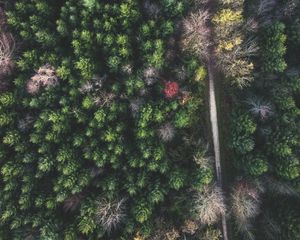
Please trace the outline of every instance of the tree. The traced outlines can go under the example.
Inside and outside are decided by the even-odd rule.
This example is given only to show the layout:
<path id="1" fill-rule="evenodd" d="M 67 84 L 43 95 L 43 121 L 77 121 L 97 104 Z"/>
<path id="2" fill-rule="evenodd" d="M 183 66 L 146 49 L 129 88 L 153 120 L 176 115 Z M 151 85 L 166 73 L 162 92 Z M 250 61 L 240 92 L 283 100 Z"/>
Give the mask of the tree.
<path id="1" fill-rule="evenodd" d="M 256 55 L 258 48 L 254 39 L 247 39 L 243 27 L 244 22 L 243 15 L 243 1 L 222 1 L 221 9 L 216 13 L 212 20 L 215 28 L 216 41 L 216 54 L 219 68 L 230 81 L 234 85 L 240 88 L 244 87 L 254 80 L 253 75 L 254 65 L 250 58 L 251 56 Z"/>
<path id="2" fill-rule="evenodd" d="M 247 236 L 251 239 L 253 238 L 253 233 L 251 230 L 251 221 L 256 217 L 257 217 L 260 212 L 260 194 L 258 190 L 253 186 L 249 183 L 240 181 L 236 184 L 231 195 L 232 213 L 235 219 L 236 224 L 238 228 L 238 231 Z"/>
<path id="3" fill-rule="evenodd" d="M 209 29 L 207 25 L 210 18 L 211 17 L 208 11 L 209 10 L 205 10 L 199 9 L 196 13 L 192 13 L 188 18 L 184 19 L 183 24 L 184 31 L 183 38 L 183 46 L 188 50 L 195 53 L 201 57 L 201 58 L 206 59 L 208 55 L 208 51 L 210 46 L 212 45 L 209 38 L 210 37 L 210 33 Z"/>
<path id="4" fill-rule="evenodd" d="M 96 222 L 100 224 L 101 224 L 105 231 L 110 232 L 115 229 L 123 222 L 125 217 L 126 217 L 125 208 L 125 199 L 123 199 L 115 201 L 111 201 L 104 199 L 100 199 L 97 203 L 97 208 L 95 214 Z"/>
<path id="5" fill-rule="evenodd" d="M 287 38 L 284 32 L 285 30 L 285 25 L 282 23 L 277 21 L 270 26 L 265 29 L 261 39 L 261 57 L 262 71 L 269 74 L 276 73 L 281 73 L 286 69 L 287 65 L 284 58 L 285 57 L 286 49 L 285 43 Z"/>
<path id="6" fill-rule="evenodd" d="M 14 65 L 13 60 L 13 56 L 15 45 L 14 39 L 12 35 L 10 33 L 0 32 L 0 80 L 2 83 L 4 77 L 12 73 L 12 72 Z"/>
<path id="7" fill-rule="evenodd" d="M 211 225 L 215 223 L 219 220 L 220 220 L 221 215 L 225 215 L 226 209 L 224 202 L 223 194 L 221 190 L 221 189 L 216 186 L 212 186 L 210 187 L 206 187 L 201 191 L 197 192 L 194 197 L 193 208 L 193 212 L 195 215 L 196 219 L 200 221 L 203 224 Z"/>

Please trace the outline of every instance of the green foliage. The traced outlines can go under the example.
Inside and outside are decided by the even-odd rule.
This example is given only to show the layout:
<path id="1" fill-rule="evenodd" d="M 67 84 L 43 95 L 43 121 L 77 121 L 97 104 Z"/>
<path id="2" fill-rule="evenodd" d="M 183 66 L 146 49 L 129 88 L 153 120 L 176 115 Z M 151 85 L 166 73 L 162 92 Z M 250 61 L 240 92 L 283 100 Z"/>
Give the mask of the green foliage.
<path id="1" fill-rule="evenodd" d="M 184 186 L 185 182 L 184 180 L 185 180 L 184 174 L 183 172 L 179 170 L 175 170 L 170 176 L 169 183 L 171 188 L 176 189 L 174 190 L 178 190 Z"/>
<path id="2" fill-rule="evenodd" d="M 95 69 L 95 67 L 91 60 L 87 58 L 81 58 L 77 63 L 76 61 L 75 68 L 79 70 L 81 75 L 83 78 L 83 79 L 87 80 L 91 79 L 94 73 Z"/>
<path id="3" fill-rule="evenodd" d="M 247 173 L 252 176 L 259 176 L 267 172 L 268 170 L 268 164 L 266 158 L 265 160 L 263 155 L 261 155 L 257 154 L 253 156 L 250 154 L 246 156 L 246 157 L 241 164 L 245 171 Z"/>
<path id="4" fill-rule="evenodd" d="M 98 1 L 95 0 L 84 0 L 84 4 L 86 7 L 91 9 L 95 7 L 96 6 L 96 2 Z"/>
<path id="5" fill-rule="evenodd" d="M 13 93 L 6 92 L 8 93 L 4 93 L 0 94 L 0 106 L 3 107 L 11 106 L 13 103 L 14 105 L 15 99 L 13 95 Z"/>
<path id="6" fill-rule="evenodd" d="M 236 112 L 232 117 L 233 119 L 231 129 L 230 143 L 230 147 L 236 152 L 239 154 L 244 154 L 250 152 L 254 149 L 254 141 L 253 134 L 255 133 L 256 129 L 256 125 L 255 123 L 248 114 L 244 114 L 240 112 Z"/>
<path id="7" fill-rule="evenodd" d="M 153 220 L 161 215 L 161 209 L 177 218 L 183 218 L 189 213 L 178 206 L 178 202 L 169 200 L 180 195 L 186 197 L 182 192 L 185 188 L 204 186 L 213 180 L 212 170 L 202 169 L 195 172 L 191 147 L 195 140 L 184 141 L 186 133 L 195 129 L 202 113 L 203 86 L 194 87 L 186 81 L 179 84 L 190 96 L 184 103 L 180 93 L 177 98 L 167 99 L 163 92 L 163 76 L 171 75 L 173 62 L 166 58 L 169 42 L 175 31 L 175 25 L 187 6 L 181 1 L 163 1 L 156 4 L 165 13 L 156 18 L 145 16 L 143 4 L 136 0 L 107 1 L 91 0 L 69 0 L 59 1 L 33 0 L 18 0 L 7 5 L 8 22 L 17 39 L 22 39 L 22 46 L 18 52 L 14 80 L 9 91 L 0 93 L 0 167 L 1 171 L 0 198 L 0 239 L 24 239 L 31 237 L 38 239 L 59 239 L 74 240 L 83 237 L 90 239 L 131 239 L 136 232 L 148 237 L 153 231 Z M 100 195 L 109 200 L 107 206 L 114 199 L 126 199 L 126 206 L 120 216 L 124 221 L 111 234 L 105 228 L 115 215 L 104 211 L 110 208 L 103 208 L 100 216 L 96 205 Z M 54 67 L 49 74 L 59 82 L 55 88 L 45 87 L 34 94 L 29 94 L 28 85 L 38 69 L 48 63 Z M 187 56 L 175 62 L 187 70 L 189 79 L 194 76 L 199 61 Z M 174 125 L 176 134 L 172 140 L 174 144 L 164 142 L 159 135 L 159 129 L 167 123 Z M 154 80 L 149 85 L 144 72 L 149 68 L 157 72 Z M 170 156 L 178 145 L 185 158 L 181 163 L 178 156 Z M 202 138 L 202 131 L 195 131 L 194 137 Z M 116 210 L 120 207 L 116 202 Z M 174 74 L 174 81 L 178 81 Z"/>
<path id="8" fill-rule="evenodd" d="M 133 209 L 133 213 L 135 218 L 139 223 L 143 223 L 148 220 L 152 212 L 153 211 L 149 208 L 149 204 L 145 203 L 147 202 L 140 201 L 140 202 L 136 204 L 135 208 Z"/>
<path id="9" fill-rule="evenodd" d="M 285 34 L 285 25 L 280 22 L 275 22 L 270 26 L 266 28 L 263 34 L 261 41 L 262 41 L 261 46 L 261 51 L 262 71 L 266 73 L 281 73 L 286 69 L 287 65 L 285 59 L 286 48 L 285 44 L 287 38 Z"/>

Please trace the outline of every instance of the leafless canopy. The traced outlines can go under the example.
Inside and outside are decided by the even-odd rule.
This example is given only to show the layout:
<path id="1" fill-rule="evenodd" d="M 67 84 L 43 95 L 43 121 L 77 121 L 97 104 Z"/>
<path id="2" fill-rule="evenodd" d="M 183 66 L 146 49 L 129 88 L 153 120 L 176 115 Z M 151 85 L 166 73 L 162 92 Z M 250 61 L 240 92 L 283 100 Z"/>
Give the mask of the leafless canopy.
<path id="1" fill-rule="evenodd" d="M 257 11 L 257 14 L 260 16 L 265 16 L 271 12 L 274 8 L 277 3 L 277 1 L 275 0 L 260 0 Z"/>
<path id="2" fill-rule="evenodd" d="M 265 177 L 263 178 L 263 182 L 267 189 L 273 193 L 289 196 L 296 197 L 299 199 L 300 199 L 300 192 L 296 189 L 286 182 L 282 181 L 279 180 L 269 176 L 270 177 Z"/>
<path id="3" fill-rule="evenodd" d="M 14 49 L 15 51 L 15 42 L 13 37 L 12 34 L 4 32 L 2 33 L 0 33 L 0 78 L 2 78 L 7 75 L 11 74 L 12 70 L 14 65 L 12 60 Z"/>
<path id="4" fill-rule="evenodd" d="M 210 31 L 207 25 L 208 21 L 211 17 L 210 13 L 206 10 L 201 9 L 194 12 L 196 13 L 191 13 L 190 16 L 183 20 L 183 47 L 186 49 L 198 54 L 199 56 L 203 58 L 207 58 L 208 50 L 209 46 L 211 46 L 211 43 L 209 39 L 210 33 Z"/>
<path id="5" fill-rule="evenodd" d="M 96 221 L 103 227 L 105 231 L 110 232 L 114 229 L 116 229 L 119 225 L 119 224 L 123 222 L 125 217 L 126 217 L 125 210 L 125 202 L 127 201 L 123 198 L 124 199 L 112 201 L 107 199 L 101 199 L 97 201 L 97 207 L 95 215 Z"/>
<path id="6" fill-rule="evenodd" d="M 175 130 L 172 124 L 168 122 L 168 123 L 165 124 L 161 126 L 158 130 L 160 138 L 165 142 L 171 141 L 173 138 L 175 134 Z"/>
<path id="7" fill-rule="evenodd" d="M 221 215 L 225 214 L 226 210 L 223 194 L 221 189 L 215 185 L 211 187 L 205 187 L 203 191 L 197 192 L 194 197 L 194 206 L 195 212 L 198 217 L 198 219 L 202 224 L 209 225 L 213 224 L 220 220 Z"/>
<path id="8" fill-rule="evenodd" d="M 83 198 L 83 194 L 79 193 L 77 194 L 75 194 L 65 200 L 63 204 L 63 210 L 66 212 L 72 212 L 76 210 L 79 206 Z"/>
<path id="9" fill-rule="evenodd" d="M 257 188 L 249 183 L 243 181 L 239 181 L 235 186 L 231 195 L 232 205 L 232 211 L 234 218 L 235 216 L 236 223 L 240 232 L 246 235 L 248 238 L 253 239 L 253 235 L 251 230 L 252 226 L 252 221 L 260 212 L 260 193 Z"/>
<path id="10" fill-rule="evenodd" d="M 33 94 L 35 94 L 39 92 L 40 88 L 44 87 L 47 88 L 57 86 L 59 83 L 58 78 L 55 71 L 54 67 L 49 64 L 43 65 L 45 66 L 40 67 L 36 74 L 27 82 L 27 89 L 28 93 Z"/>
<path id="11" fill-rule="evenodd" d="M 268 118 L 274 114 L 273 108 L 271 104 L 272 103 L 270 103 L 259 97 L 253 96 L 255 97 L 249 98 L 246 101 L 246 102 L 249 106 L 250 109 L 249 110 L 251 114 L 263 121 L 268 119 Z"/>

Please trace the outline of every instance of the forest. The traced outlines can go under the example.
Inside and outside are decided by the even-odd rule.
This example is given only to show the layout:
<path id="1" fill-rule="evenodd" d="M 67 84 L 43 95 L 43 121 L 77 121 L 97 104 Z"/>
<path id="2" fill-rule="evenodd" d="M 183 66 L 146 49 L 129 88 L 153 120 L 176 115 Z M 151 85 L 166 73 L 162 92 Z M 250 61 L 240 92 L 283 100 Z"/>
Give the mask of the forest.
<path id="1" fill-rule="evenodd" d="M 0 240 L 300 240 L 300 0 L 0 0 Z"/>

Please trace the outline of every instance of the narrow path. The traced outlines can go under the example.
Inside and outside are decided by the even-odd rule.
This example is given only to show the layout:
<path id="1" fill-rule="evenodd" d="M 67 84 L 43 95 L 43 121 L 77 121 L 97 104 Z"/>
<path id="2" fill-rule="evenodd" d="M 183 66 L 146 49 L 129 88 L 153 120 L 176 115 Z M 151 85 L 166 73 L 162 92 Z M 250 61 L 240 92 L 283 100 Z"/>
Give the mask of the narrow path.
<path id="1" fill-rule="evenodd" d="M 215 158 L 215 163 L 217 179 L 217 183 L 220 188 L 224 187 L 223 186 L 222 175 L 221 161 L 220 152 L 219 131 L 218 124 L 218 119 L 216 102 L 215 89 L 215 74 L 213 57 L 211 55 L 208 65 L 209 87 L 209 104 L 210 120 L 211 124 L 213 141 Z M 222 226 L 223 236 L 224 240 L 228 240 L 227 224 L 226 220 L 226 216 L 222 213 Z"/>
<path id="2" fill-rule="evenodd" d="M 209 53 L 207 63 L 209 83 L 209 112 L 210 116 L 211 130 L 213 141 L 215 159 L 215 163 L 217 179 L 217 185 L 223 190 L 222 170 L 221 163 L 220 148 L 220 144 L 218 118 L 216 99 L 215 83 L 216 79 L 216 74 L 217 72 L 215 68 L 216 62 L 214 51 L 214 45 L 212 45 L 208 53 Z M 222 223 L 223 239 L 228 240 L 228 236 L 226 216 L 225 214 L 222 214 Z M 210 29 L 210 39 L 213 44 L 214 39 L 213 31 L 214 32 L 212 23 L 209 27 Z M 208 5 L 213 5 L 214 0 L 210 0 Z"/>

